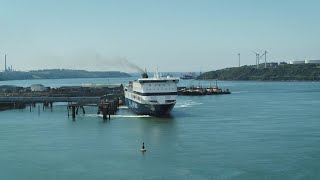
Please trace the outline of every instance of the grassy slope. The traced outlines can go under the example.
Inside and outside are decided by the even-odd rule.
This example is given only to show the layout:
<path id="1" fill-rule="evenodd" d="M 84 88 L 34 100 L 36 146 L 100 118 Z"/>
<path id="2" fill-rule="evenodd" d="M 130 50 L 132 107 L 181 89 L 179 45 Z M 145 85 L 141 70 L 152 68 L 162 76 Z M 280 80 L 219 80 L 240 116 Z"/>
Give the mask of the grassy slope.
<path id="1" fill-rule="evenodd" d="M 277 80 L 281 81 L 286 80 L 320 80 L 320 65 L 311 64 L 293 65 L 287 64 L 285 65 L 280 65 L 274 68 L 264 68 L 256 69 L 255 66 L 246 66 L 231 68 L 222 69 L 220 70 L 207 72 L 198 77 L 198 79 L 208 79 L 231 80 Z"/>
<path id="2" fill-rule="evenodd" d="M 114 71 L 100 72 L 92 72 L 81 70 L 73 70 L 57 69 L 53 69 L 51 70 L 44 70 L 25 72 L 18 72 L 20 71 L 14 72 L 0 73 L 0 80 L 11 80 L 32 79 L 53 79 L 74 78 L 101 78 L 106 77 L 104 78 L 115 77 L 129 77 L 130 75 L 126 73 Z"/>

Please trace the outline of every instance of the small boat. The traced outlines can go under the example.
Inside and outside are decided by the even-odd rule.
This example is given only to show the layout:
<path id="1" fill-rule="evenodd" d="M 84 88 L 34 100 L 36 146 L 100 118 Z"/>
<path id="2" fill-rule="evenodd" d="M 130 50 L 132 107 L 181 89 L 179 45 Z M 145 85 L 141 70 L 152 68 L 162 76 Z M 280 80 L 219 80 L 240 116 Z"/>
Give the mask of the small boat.
<path id="1" fill-rule="evenodd" d="M 196 79 L 196 77 L 197 77 L 195 73 L 193 73 L 189 72 L 191 73 L 186 73 L 181 76 L 180 79 Z"/>
<path id="2" fill-rule="evenodd" d="M 179 90 L 178 93 L 180 95 L 196 96 L 202 95 L 206 95 L 205 90 L 203 88 L 199 87 L 190 86 L 192 87 L 188 88 L 184 88 Z"/>
<path id="3" fill-rule="evenodd" d="M 178 90 L 178 95 L 194 96 L 209 95 L 214 95 L 227 94 L 231 94 L 231 93 L 228 88 L 224 90 L 218 87 L 217 83 L 216 81 L 216 85 L 213 87 L 212 87 L 210 82 L 210 87 L 206 88 L 198 87 L 191 86 L 190 88 L 186 87 L 179 87 Z"/>

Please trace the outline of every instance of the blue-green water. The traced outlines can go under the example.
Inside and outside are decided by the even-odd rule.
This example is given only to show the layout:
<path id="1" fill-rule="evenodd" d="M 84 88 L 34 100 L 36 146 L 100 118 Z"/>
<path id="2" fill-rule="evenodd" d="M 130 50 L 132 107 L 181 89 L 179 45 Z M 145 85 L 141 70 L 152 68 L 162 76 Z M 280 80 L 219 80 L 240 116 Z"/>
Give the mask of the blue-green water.
<path id="1" fill-rule="evenodd" d="M 67 115 L 66 107 L 60 103 L 54 104 L 53 111 L 47 110 L 38 112 L 38 106 L 30 112 L 28 107 L 24 110 L 13 110 L 0 112 L 0 179 L 31 179 L 35 180 L 52 179 L 165 179 L 320 179 L 320 82 L 219 82 L 221 88 L 228 88 L 234 93 L 230 95 L 191 97 L 178 97 L 178 102 L 172 112 L 172 117 L 163 119 L 151 117 L 142 117 L 134 115 L 124 108 L 119 111 L 119 115 L 104 123 L 101 117 L 96 115 L 96 108 L 86 107 L 87 115 L 79 115 L 74 122 Z M 31 84 L 40 83 L 51 86 L 70 85 L 78 85 L 84 83 L 125 83 L 128 79 L 70 79 L 66 80 L 46 80 L 1 82 L 1 84 L 13 84 L 27 86 Z M 141 154 L 140 150 L 142 142 L 146 143 L 147 153 Z M 192 81 L 181 81 L 179 85 L 190 85 Z M 208 86 L 209 82 L 202 81 L 201 85 Z M 196 86 L 199 82 L 193 82 Z"/>

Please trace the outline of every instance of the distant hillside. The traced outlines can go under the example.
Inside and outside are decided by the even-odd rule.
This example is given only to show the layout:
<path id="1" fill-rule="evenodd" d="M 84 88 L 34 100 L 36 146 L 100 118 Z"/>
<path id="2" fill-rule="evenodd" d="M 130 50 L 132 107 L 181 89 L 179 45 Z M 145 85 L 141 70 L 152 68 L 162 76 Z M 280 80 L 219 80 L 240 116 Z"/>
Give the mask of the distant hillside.
<path id="1" fill-rule="evenodd" d="M 56 79 L 77 78 L 104 78 L 123 77 L 130 77 L 130 75 L 126 73 L 117 71 L 108 71 L 104 72 L 96 71 L 91 71 L 93 72 L 82 70 L 77 70 L 57 69 L 53 69 L 49 70 L 43 70 L 24 72 L 19 71 L 9 72 L 1 72 L 0 75 L 0 80 L 13 80 L 34 79 Z"/>
<path id="2" fill-rule="evenodd" d="M 298 64 L 294 65 L 290 64 L 283 64 L 275 67 L 269 68 L 263 68 L 261 67 L 257 70 L 255 66 L 244 66 L 240 67 L 228 68 L 220 70 L 212 71 L 204 73 L 196 79 L 209 79 L 230 80 L 254 80 L 277 81 L 288 81 L 292 80 L 303 81 L 305 80 L 310 81 L 320 81 L 320 66 L 315 64 Z"/>

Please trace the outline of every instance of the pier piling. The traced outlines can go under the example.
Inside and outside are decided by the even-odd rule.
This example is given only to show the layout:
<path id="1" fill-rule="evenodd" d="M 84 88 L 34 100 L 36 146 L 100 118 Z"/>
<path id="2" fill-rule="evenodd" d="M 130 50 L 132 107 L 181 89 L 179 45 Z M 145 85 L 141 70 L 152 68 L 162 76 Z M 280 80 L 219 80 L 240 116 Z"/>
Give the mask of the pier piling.
<path id="1" fill-rule="evenodd" d="M 85 111 L 84 106 L 81 106 L 81 108 L 83 112 L 84 115 L 85 113 Z"/>
<path id="2" fill-rule="evenodd" d="M 107 110 L 107 106 L 105 105 L 103 105 L 102 108 L 103 120 L 107 120 L 107 112 L 108 114 Z M 110 119 L 110 118 L 109 117 L 109 119 Z"/>
<path id="3" fill-rule="evenodd" d="M 76 115 L 78 115 L 78 113 L 79 107 L 77 105 L 76 110 Z"/>
<path id="4" fill-rule="evenodd" d="M 75 118 L 76 116 L 76 110 L 75 106 L 72 106 L 72 118 Z"/>
<path id="5" fill-rule="evenodd" d="M 110 108 L 110 104 L 108 104 L 107 108 L 108 112 L 109 120 L 111 119 L 110 116 L 111 113 Z"/>
<path id="6" fill-rule="evenodd" d="M 51 111 L 52 113 L 53 110 L 53 102 L 51 102 L 49 103 Z"/>

